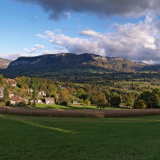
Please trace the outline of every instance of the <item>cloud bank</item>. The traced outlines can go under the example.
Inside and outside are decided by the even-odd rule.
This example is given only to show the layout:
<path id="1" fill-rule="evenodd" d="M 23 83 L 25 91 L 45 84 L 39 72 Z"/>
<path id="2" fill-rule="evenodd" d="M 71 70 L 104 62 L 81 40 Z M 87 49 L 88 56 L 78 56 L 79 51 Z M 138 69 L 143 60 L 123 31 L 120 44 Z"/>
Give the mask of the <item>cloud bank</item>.
<path id="1" fill-rule="evenodd" d="M 127 58 L 132 60 L 141 61 L 149 63 L 160 63 L 160 30 L 159 32 L 160 24 L 160 20 L 155 18 L 156 17 L 151 17 L 147 16 L 145 20 L 140 22 L 136 24 L 126 23 L 128 24 L 114 24 L 113 28 L 115 32 L 106 34 L 100 33 L 90 29 L 91 30 L 84 30 L 79 33 L 83 37 L 72 38 L 63 34 L 56 34 L 49 38 L 50 43 L 55 44 L 53 45 L 58 45 L 63 48 L 69 52 L 78 54 L 87 53 L 92 53 L 97 54 L 103 56 L 116 57 L 120 57 Z M 87 38 L 83 38 L 84 35 Z"/>
<path id="2" fill-rule="evenodd" d="M 72 13 L 76 12 L 77 13 L 82 13 L 95 14 L 99 16 L 103 16 L 105 17 L 118 15 L 128 17 L 128 16 L 139 17 L 146 14 L 146 13 L 150 13 L 159 14 L 160 12 L 160 1 L 158 0 L 11 0 L 14 1 L 18 1 L 22 3 L 29 3 L 33 5 L 37 5 L 41 7 L 44 11 L 49 13 L 49 18 L 52 19 L 57 20 L 61 18 L 70 18 Z"/>

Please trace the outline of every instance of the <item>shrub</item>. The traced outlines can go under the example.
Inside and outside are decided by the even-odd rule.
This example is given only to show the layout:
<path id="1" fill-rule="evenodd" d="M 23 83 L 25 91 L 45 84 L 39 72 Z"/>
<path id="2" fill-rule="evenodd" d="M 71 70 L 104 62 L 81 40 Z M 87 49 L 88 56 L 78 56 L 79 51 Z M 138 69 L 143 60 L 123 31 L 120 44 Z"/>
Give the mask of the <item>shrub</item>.
<path id="1" fill-rule="evenodd" d="M 5 106 L 5 102 L 1 102 L 0 105 L 1 106 Z"/>
<path id="2" fill-rule="evenodd" d="M 61 105 L 67 106 L 69 104 L 65 101 L 63 101 L 58 104 Z"/>
<path id="3" fill-rule="evenodd" d="M 86 103 L 89 107 L 91 105 L 91 101 L 87 100 L 85 100 L 85 105 Z"/>
<path id="4" fill-rule="evenodd" d="M 31 101 L 28 101 L 28 105 L 31 105 Z"/>
<path id="5" fill-rule="evenodd" d="M 26 107 L 27 106 L 25 101 L 23 101 L 19 103 L 18 106 L 22 107 Z"/>
<path id="6" fill-rule="evenodd" d="M 147 105 L 146 107 L 146 102 L 140 99 L 136 101 L 135 100 L 134 107 L 132 108 L 137 109 L 146 109 Z"/>
<path id="7" fill-rule="evenodd" d="M 81 99 L 76 102 L 80 103 L 84 103 L 83 99 Z"/>
<path id="8" fill-rule="evenodd" d="M 6 104 L 8 106 L 12 105 L 11 104 L 9 100 Z"/>
<path id="9" fill-rule="evenodd" d="M 33 102 L 32 105 L 34 108 L 36 106 L 36 102 Z"/>

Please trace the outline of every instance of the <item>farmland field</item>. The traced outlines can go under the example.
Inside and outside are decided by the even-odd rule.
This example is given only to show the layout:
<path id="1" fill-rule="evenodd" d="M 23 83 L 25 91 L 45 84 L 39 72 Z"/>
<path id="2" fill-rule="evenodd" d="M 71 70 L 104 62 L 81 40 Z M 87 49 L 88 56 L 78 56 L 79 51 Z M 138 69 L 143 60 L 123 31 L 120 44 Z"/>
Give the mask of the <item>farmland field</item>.
<path id="1" fill-rule="evenodd" d="M 92 106 L 82 105 L 68 105 L 68 106 L 53 104 L 55 105 L 41 104 L 37 104 L 35 108 L 48 109 L 63 109 L 68 110 L 69 108 L 69 110 L 74 109 L 78 110 L 76 109 L 93 109 L 97 110 L 98 108 L 98 110 L 100 109 L 95 106 L 91 105 Z M 114 107 L 107 107 L 103 109 L 110 110 L 120 110 L 124 108 Z"/>
<path id="2" fill-rule="evenodd" d="M 53 159 L 60 160 L 64 159 L 73 160 L 85 160 L 89 159 L 98 160 L 96 159 L 105 160 L 151 160 L 160 159 L 160 126 L 160 116 L 137 117 L 121 118 L 70 118 L 48 117 L 40 117 L 18 116 L 14 116 L 2 114 L 0 116 L 0 159 L 31 159 L 44 160 Z"/>

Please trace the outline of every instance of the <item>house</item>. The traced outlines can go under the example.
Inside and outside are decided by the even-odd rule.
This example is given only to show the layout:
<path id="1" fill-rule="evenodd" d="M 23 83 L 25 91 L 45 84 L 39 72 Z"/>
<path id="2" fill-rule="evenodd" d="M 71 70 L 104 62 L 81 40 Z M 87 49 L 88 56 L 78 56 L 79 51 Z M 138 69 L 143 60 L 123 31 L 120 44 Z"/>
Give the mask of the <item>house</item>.
<path id="1" fill-rule="evenodd" d="M 77 97 L 74 97 L 76 98 L 73 100 L 78 101 L 81 100 Z"/>
<path id="2" fill-rule="evenodd" d="M 19 104 L 19 103 L 24 101 L 24 99 L 22 97 L 15 95 L 10 98 L 10 103 L 13 105 Z"/>
<path id="3" fill-rule="evenodd" d="M 36 101 L 32 99 L 31 102 L 32 103 L 36 102 Z"/>
<path id="4" fill-rule="evenodd" d="M 39 93 L 37 94 L 44 96 L 46 96 L 46 93 L 43 91 L 39 91 Z"/>
<path id="5" fill-rule="evenodd" d="M 25 98 L 23 98 L 23 102 L 24 100 L 27 105 L 29 101 L 29 100 Z"/>
<path id="6" fill-rule="evenodd" d="M 4 89 L 4 87 L 0 87 L 0 95 L 3 95 Z"/>
<path id="7" fill-rule="evenodd" d="M 37 100 L 37 104 L 43 104 L 43 101 L 41 100 Z"/>
<path id="8" fill-rule="evenodd" d="M 15 81 L 11 81 L 10 84 L 12 86 L 17 86 L 17 82 Z"/>
<path id="9" fill-rule="evenodd" d="M 45 99 L 45 103 L 48 104 L 53 104 L 55 101 L 55 99 L 50 97 L 46 98 Z"/>
<path id="10" fill-rule="evenodd" d="M 10 93 L 9 95 L 9 99 L 10 98 L 15 95 L 12 93 Z"/>
<path id="11" fill-rule="evenodd" d="M 33 89 L 29 88 L 31 89 L 28 89 L 28 93 L 29 92 L 33 93 Z"/>
<path id="12" fill-rule="evenodd" d="M 75 105 L 78 105 L 78 102 L 76 101 L 71 102 Z"/>
<path id="13" fill-rule="evenodd" d="M 3 82 L 6 83 L 8 82 L 8 79 L 3 79 Z"/>
<path id="14" fill-rule="evenodd" d="M 59 84 L 56 86 L 61 87 L 61 85 Z"/>

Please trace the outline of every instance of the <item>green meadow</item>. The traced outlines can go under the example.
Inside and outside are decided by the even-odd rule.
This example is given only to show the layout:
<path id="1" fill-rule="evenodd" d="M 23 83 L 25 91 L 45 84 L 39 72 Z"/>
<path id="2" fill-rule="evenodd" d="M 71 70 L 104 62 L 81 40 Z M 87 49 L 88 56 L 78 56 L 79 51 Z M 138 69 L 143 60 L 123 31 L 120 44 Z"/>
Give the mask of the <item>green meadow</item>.
<path id="1" fill-rule="evenodd" d="M 76 109 L 80 110 L 85 109 L 89 110 L 90 109 L 94 110 L 98 110 L 100 109 L 96 107 L 98 106 L 94 106 L 92 105 L 90 106 L 82 104 L 83 105 L 68 105 L 68 106 L 53 104 L 55 105 L 41 104 L 36 104 L 36 107 L 32 107 L 32 108 L 43 109 L 58 109 L 69 110 L 73 110 L 71 109 L 78 110 Z M 110 110 L 120 110 L 125 108 L 113 107 L 107 107 L 103 109 Z"/>
<path id="2" fill-rule="evenodd" d="M 3 160 L 9 159 L 36 160 L 91 160 L 139 160 L 156 160 L 160 159 L 160 116 L 135 117 L 123 118 L 67 118 L 41 117 L 15 116 L 1 114 L 0 117 L 0 159 Z"/>

